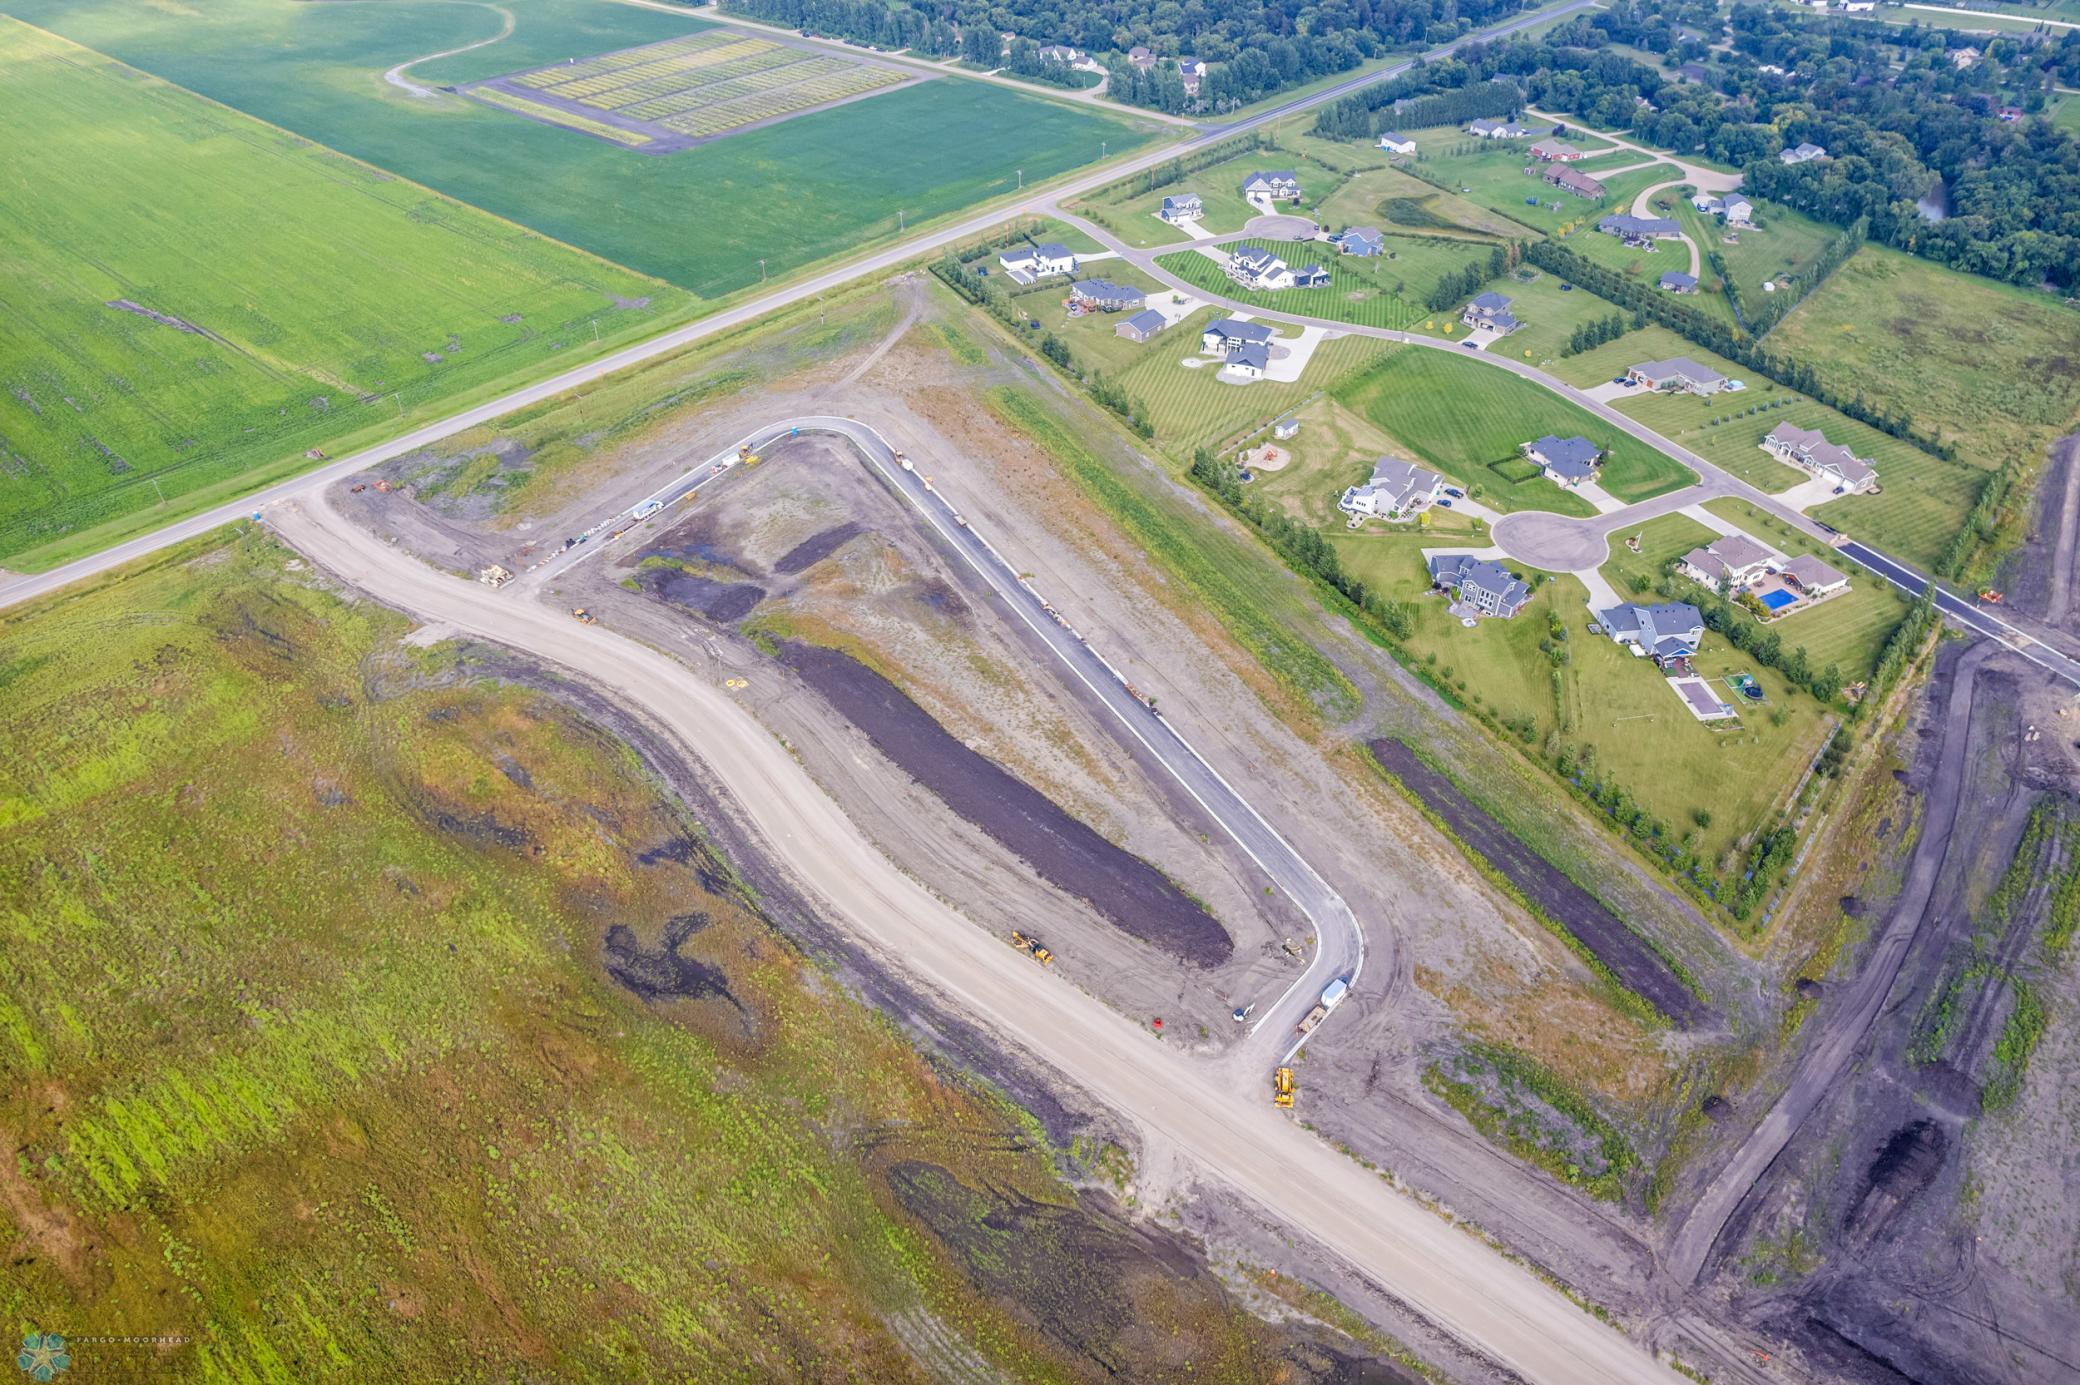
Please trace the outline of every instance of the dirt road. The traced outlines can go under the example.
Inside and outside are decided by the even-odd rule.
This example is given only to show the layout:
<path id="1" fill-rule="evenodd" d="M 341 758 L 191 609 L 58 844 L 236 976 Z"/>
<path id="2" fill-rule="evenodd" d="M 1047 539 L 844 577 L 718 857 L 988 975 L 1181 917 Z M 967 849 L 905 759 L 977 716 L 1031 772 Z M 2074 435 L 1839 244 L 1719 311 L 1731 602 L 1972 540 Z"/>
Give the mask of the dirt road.
<path id="1" fill-rule="evenodd" d="M 320 493 L 276 511 L 284 539 L 348 584 L 422 619 L 515 649 L 569 671 L 653 720 L 728 784 L 751 832 L 831 915 L 959 1010 L 994 1026 L 1002 1039 L 1067 1074 L 1197 1167 L 1382 1284 L 1451 1335 L 1530 1380 L 1595 1385 L 1675 1379 L 1632 1341 L 1610 1330 L 1518 1266 L 1394 1192 L 1379 1179 L 1275 1113 L 1259 1093 L 1240 1093 L 1185 1060 L 1138 1026 L 1031 963 L 952 910 L 890 863 L 782 747 L 736 702 L 661 653 L 562 614 L 432 570 L 334 515 Z"/>

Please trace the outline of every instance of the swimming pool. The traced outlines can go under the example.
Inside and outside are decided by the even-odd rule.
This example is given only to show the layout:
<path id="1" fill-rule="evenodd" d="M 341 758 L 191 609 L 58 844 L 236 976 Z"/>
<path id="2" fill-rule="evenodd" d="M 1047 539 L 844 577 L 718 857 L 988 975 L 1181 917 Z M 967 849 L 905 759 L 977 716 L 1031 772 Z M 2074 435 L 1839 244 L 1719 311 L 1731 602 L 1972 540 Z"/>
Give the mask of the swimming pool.
<path id="1" fill-rule="evenodd" d="M 1796 602 L 1798 598 L 1792 593 L 1780 588 L 1762 595 L 1760 599 L 1767 608 L 1773 611 L 1779 610 Z"/>

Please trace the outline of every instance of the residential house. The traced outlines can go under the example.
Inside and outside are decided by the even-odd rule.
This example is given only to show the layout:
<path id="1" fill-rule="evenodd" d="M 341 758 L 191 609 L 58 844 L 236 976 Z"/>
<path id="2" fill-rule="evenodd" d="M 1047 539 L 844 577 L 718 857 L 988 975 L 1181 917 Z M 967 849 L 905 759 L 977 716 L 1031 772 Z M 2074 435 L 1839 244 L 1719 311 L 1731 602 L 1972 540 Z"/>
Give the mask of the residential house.
<path id="1" fill-rule="evenodd" d="M 1976 65 L 1983 56 L 1982 50 L 1975 46 L 1967 46 L 1950 51 L 1949 57 L 1955 67 L 1962 69 Z"/>
<path id="2" fill-rule="evenodd" d="M 1300 430 L 1300 422 L 1292 415 L 1286 415 L 1275 422 L 1273 426 L 1273 435 L 1276 440 L 1288 440 L 1296 436 Z"/>
<path id="3" fill-rule="evenodd" d="M 1999 120 L 2003 123 L 2014 123 L 2020 120 L 2024 113 L 2020 107 L 2011 105 L 2004 105 L 1998 108 L 1997 115 Z"/>
<path id="4" fill-rule="evenodd" d="M 1698 289 L 1698 280 L 1686 272 L 1670 271 L 1660 276 L 1659 288 L 1664 291 L 1679 294 L 1695 294 Z"/>
<path id="5" fill-rule="evenodd" d="M 1498 563 L 1464 554 L 1432 556 L 1428 564 L 1434 587 L 1453 593 L 1459 602 L 1487 615 L 1506 619 L 1515 615 L 1530 597 L 1531 589 L 1527 584 Z"/>
<path id="6" fill-rule="evenodd" d="M 1269 343 L 1273 335 L 1271 329 L 1259 323 L 1223 318 L 1210 323 L 1202 332 L 1202 354 L 1226 356 L 1245 345 Z"/>
<path id="7" fill-rule="evenodd" d="M 1466 127 L 1466 132 L 1476 137 L 1494 139 L 1513 139 L 1527 137 L 1531 132 L 1517 122 L 1500 118 L 1484 118 L 1473 119 Z"/>
<path id="8" fill-rule="evenodd" d="M 1534 143 L 1528 152 L 1537 161 L 1571 163 L 1583 159 L 1585 151 L 1557 139 L 1546 139 Z"/>
<path id="9" fill-rule="evenodd" d="M 1780 570 L 1781 575 L 1792 585 L 1809 598 L 1818 598 L 1846 589 L 1849 581 L 1848 577 L 1817 557 L 1809 555 L 1799 555 L 1786 562 Z"/>
<path id="10" fill-rule="evenodd" d="M 1496 292 L 1487 291 L 1473 298 L 1462 312 L 1462 322 L 1471 329 L 1492 331 L 1498 334 L 1506 334 L 1515 330 L 1523 324 L 1511 312 L 1512 300 Z"/>
<path id="11" fill-rule="evenodd" d="M 1375 227 L 1352 227 L 1336 235 L 1328 237 L 1329 243 L 1333 245 L 1343 254 L 1364 257 L 1377 257 L 1384 253 L 1383 234 Z"/>
<path id="12" fill-rule="evenodd" d="M 1158 216 L 1167 222 L 1174 223 L 1185 220 L 1198 220 L 1204 215 L 1203 200 L 1195 193 L 1186 192 L 1180 194 L 1164 196 Z"/>
<path id="13" fill-rule="evenodd" d="M 1658 240 L 1679 238 L 1682 234 L 1680 224 L 1668 218 L 1640 217 L 1629 214 L 1613 214 L 1600 219 L 1597 228 L 1600 232 L 1620 238 L 1626 245 L 1636 247 L 1650 246 Z"/>
<path id="14" fill-rule="evenodd" d="M 1073 67 L 1085 60 L 1086 56 L 1082 51 L 1068 45 L 1054 44 L 1041 47 L 1038 51 L 1038 57 L 1043 61 L 1056 61 Z"/>
<path id="15" fill-rule="evenodd" d="M 1787 164 L 1798 164 L 1828 157 L 1825 148 L 1807 141 L 1782 150 L 1779 155 L 1780 162 Z"/>
<path id="16" fill-rule="evenodd" d="M 1832 483 L 1838 493 L 1857 493 L 1872 488 L 1877 482 L 1877 470 L 1870 461 L 1856 457 L 1848 447 L 1830 443 L 1820 431 L 1779 422 L 1762 441 L 1762 448 L 1780 460 L 1806 471 L 1818 479 Z"/>
<path id="17" fill-rule="evenodd" d="M 1544 170 L 1543 179 L 1548 184 L 1585 199 L 1601 199 L 1605 194 L 1605 187 L 1600 181 L 1573 168 L 1560 165 L 1551 165 Z"/>
<path id="18" fill-rule="evenodd" d="M 1846 13 L 1865 13 L 1873 11 L 1876 6 L 1876 0 L 1836 0 L 1835 8 Z"/>
<path id="19" fill-rule="evenodd" d="M 1143 344 L 1168 326 L 1168 320 L 1160 311 L 1150 308 L 1137 312 L 1119 324 L 1115 330 L 1115 335 Z"/>
<path id="20" fill-rule="evenodd" d="M 1266 343 L 1247 343 L 1235 347 L 1228 353 L 1223 369 L 1241 377 L 1253 379 L 1262 377 L 1269 364 L 1269 349 Z"/>
<path id="21" fill-rule="evenodd" d="M 1302 194 L 1297 174 L 1291 171 L 1252 172 L 1242 183 L 1241 190 L 1246 199 L 1261 197 L 1273 201 L 1298 202 Z"/>
<path id="22" fill-rule="evenodd" d="M 1757 70 L 1761 74 L 1775 76 L 1789 76 L 1788 70 L 1778 65 L 1765 63 L 1760 65 Z"/>
<path id="23" fill-rule="evenodd" d="M 1144 73 L 1152 69 L 1157 60 L 1152 51 L 1145 46 L 1137 45 L 1128 50 L 1126 57 L 1129 64 L 1137 70 Z"/>
<path id="24" fill-rule="evenodd" d="M 1440 474 L 1406 461 L 1382 457 L 1376 461 L 1370 480 L 1366 484 L 1347 488 L 1338 502 L 1338 508 L 1355 520 L 1371 517 L 1393 520 L 1406 520 L 1433 504 L 1443 492 L 1444 479 Z"/>
<path id="25" fill-rule="evenodd" d="M 1241 246 L 1231 253 L 1226 268 L 1229 277 L 1243 287 L 1255 290 L 1275 290 L 1298 287 L 1315 287 L 1329 283 L 1329 273 L 1319 264 L 1296 269 L 1269 250 L 1261 247 Z"/>
<path id="26" fill-rule="evenodd" d="M 1649 361 L 1633 365 L 1627 370 L 1626 379 L 1629 384 L 1662 392 L 1686 392 L 1708 397 L 1728 388 L 1733 383 L 1722 375 L 1684 356 L 1665 360 Z"/>
<path id="27" fill-rule="evenodd" d="M 1193 57 L 1186 56 L 1178 60 L 1179 71 L 1183 86 L 1188 96 L 1197 96 L 1207 69 L 1205 63 Z"/>
<path id="28" fill-rule="evenodd" d="M 1145 304 L 1144 290 L 1102 279 L 1091 279 L 1074 284 L 1070 292 L 1070 302 L 1086 311 L 1116 312 L 1142 309 Z"/>
<path id="29" fill-rule="evenodd" d="M 1579 435 L 1562 438 L 1549 434 L 1522 446 L 1525 455 L 1540 466 L 1545 477 L 1565 487 L 1574 488 L 1595 478 L 1596 468 L 1602 457 L 1602 451 L 1591 440 Z"/>
<path id="30" fill-rule="evenodd" d="M 1719 216 L 1730 226 L 1747 226 L 1752 224 L 1753 205 L 1746 199 L 1736 194 L 1724 198 L 1708 193 L 1701 193 L 1692 198 L 1693 207 L 1703 213 Z"/>
<path id="31" fill-rule="evenodd" d="M 1679 602 L 1665 602 L 1649 605 L 1625 604 L 1599 614 L 1600 623 L 1613 640 L 1634 650 L 1639 655 L 1651 658 L 1657 667 L 1670 672 L 1687 672 L 1688 660 L 1698 652 L 1705 631 L 1702 614 L 1694 604 Z"/>
<path id="32" fill-rule="evenodd" d="M 1022 273 L 1034 278 L 1060 274 L 1073 274 L 1078 266 L 1073 252 L 1059 243 L 1046 243 L 1035 246 L 1027 245 L 1008 250 L 1000 256 L 1000 265 L 1015 276 Z"/>
<path id="33" fill-rule="evenodd" d="M 1417 151 L 1416 141 L 1398 132 L 1386 132 L 1379 135 L 1378 148 L 1390 152 L 1412 157 Z"/>
<path id="34" fill-rule="evenodd" d="M 1770 570 L 1776 554 L 1746 534 L 1720 536 L 1706 546 L 1692 550 L 1678 563 L 1679 571 L 1718 592 L 1729 594 L 1743 588 Z"/>

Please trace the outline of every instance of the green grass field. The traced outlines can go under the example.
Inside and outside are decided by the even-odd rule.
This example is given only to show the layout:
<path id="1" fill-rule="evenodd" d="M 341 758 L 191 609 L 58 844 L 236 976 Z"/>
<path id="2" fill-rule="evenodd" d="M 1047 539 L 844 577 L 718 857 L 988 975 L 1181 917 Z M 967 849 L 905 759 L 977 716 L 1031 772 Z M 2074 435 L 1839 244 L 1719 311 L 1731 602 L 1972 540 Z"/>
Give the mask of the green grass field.
<path id="1" fill-rule="evenodd" d="M 1910 413 L 1918 430 L 1932 431 L 1958 447 L 1961 462 L 1995 469 L 2013 456 L 2037 455 L 2080 417 L 2080 314 L 2046 295 L 1959 273 L 1884 247 L 1866 245 L 1779 325 L 1769 338 L 1771 347 L 1806 360 L 1836 390 Z"/>
<path id="2" fill-rule="evenodd" d="M 1525 226 L 1395 168 L 1376 168 L 1358 173 L 1323 200 L 1318 213 L 1322 225 L 1334 231 L 1352 225 L 1371 225 L 1389 233 L 1399 231 L 1432 236 L 1459 236 L 1476 239 L 1523 239 L 1529 232 Z"/>
<path id="3" fill-rule="evenodd" d="M 1747 304 L 1754 305 L 1767 301 L 1761 285 L 1766 282 L 1797 281 L 1840 231 L 1776 203 L 1755 203 L 1755 227 L 1737 231 L 1738 244 L 1725 244 L 1726 229 L 1718 218 L 1700 213 L 1685 200 L 1680 209 L 1680 217 L 1704 253 L 1718 253 Z"/>
<path id="4" fill-rule="evenodd" d="M 1342 402 L 1412 448 L 1420 459 L 1471 488 L 1479 486 L 1479 498 L 1497 510 L 1533 509 L 1586 515 L 1594 511 L 1585 499 L 1540 478 L 1511 483 L 1492 468 L 1494 463 L 1516 459 L 1519 446 L 1547 433 L 1586 435 L 1608 451 L 1601 478 L 1604 489 L 1621 500 L 1636 501 L 1695 482 L 1686 468 L 1539 386 L 1491 366 L 1428 348 L 1398 347 L 1375 370 L 1346 382 L 1336 393 Z"/>
<path id="5" fill-rule="evenodd" d="M 1804 647 L 1815 668 L 1835 664 L 1849 681 L 1865 679 L 1872 673 L 1885 642 L 1910 610 L 1910 602 L 1897 588 L 1779 519 L 1737 498 L 1724 497 L 1706 502 L 1705 508 L 1787 555 L 1809 554 L 1820 558 L 1852 579 L 1848 592 L 1793 612 L 1771 623 L 1771 628 L 1782 635 L 1787 649 Z"/>
<path id="6" fill-rule="evenodd" d="M 1525 264 L 1518 269 L 1488 282 L 1478 292 L 1494 291 L 1512 299 L 1512 311 L 1524 325 L 1488 350 L 1535 364 L 1557 361 L 1576 327 L 1590 321 L 1601 320 L 1620 310 L 1578 285 L 1563 291 L 1559 277 Z M 1456 322 L 1463 303 L 1433 319 L 1439 326 Z"/>
<path id="7" fill-rule="evenodd" d="M 0 0 L 0 8 L 290 131 L 710 299 L 969 207 L 1047 178 L 1130 150 L 1153 136 L 1155 127 L 957 77 L 941 78 L 663 156 L 646 155 L 450 95 L 419 99 L 381 80 L 392 65 L 495 35 L 503 22 L 488 5 L 301 4 L 291 0 L 222 0 L 204 9 L 173 5 L 144 10 L 114 1 Z M 656 10 L 569 0 L 512 0 L 514 34 L 460 57 L 413 70 L 412 80 L 453 82 L 700 32 L 700 21 Z"/>
<path id="8" fill-rule="evenodd" d="M 1 123 L 42 134 L 14 145 L 8 213 L 16 228 L 0 281 L 0 380 L 0 560 L 161 505 L 176 513 L 190 496 L 284 462 L 424 406 L 579 359 L 596 341 L 630 337 L 687 308 L 686 294 L 304 143 L 32 28 L 0 17 Z M 173 322 L 109 306 L 127 301 Z"/>
<path id="9" fill-rule="evenodd" d="M 1263 246 L 1295 266 L 1318 263 L 1330 270 L 1331 282 L 1323 287 L 1260 291 L 1245 289 L 1230 279 L 1222 265 L 1192 249 L 1161 257 L 1159 265 L 1203 290 L 1259 308 L 1366 326 L 1404 330 L 1427 316 L 1421 302 L 1446 274 L 1489 256 L 1490 244 L 1394 235 L 1385 239 L 1386 254 L 1375 258 L 1345 257 L 1324 243 L 1241 242 L 1220 248 L 1223 255 L 1250 243 Z"/>

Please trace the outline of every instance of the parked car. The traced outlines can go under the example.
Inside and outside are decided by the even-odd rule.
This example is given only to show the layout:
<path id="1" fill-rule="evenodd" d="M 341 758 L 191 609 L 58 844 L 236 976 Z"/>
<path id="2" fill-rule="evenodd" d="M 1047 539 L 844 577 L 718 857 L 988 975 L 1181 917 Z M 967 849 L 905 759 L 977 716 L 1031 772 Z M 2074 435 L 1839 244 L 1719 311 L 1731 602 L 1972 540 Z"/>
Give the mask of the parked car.
<path id="1" fill-rule="evenodd" d="M 1440 507 L 1448 508 L 1452 508 L 1452 500 L 1449 498 L 1440 498 L 1437 503 Z"/>
<path id="2" fill-rule="evenodd" d="M 1463 498 L 1464 494 L 1463 490 L 1455 487 L 1445 487 L 1443 493 L 1444 495 L 1454 498 Z"/>

